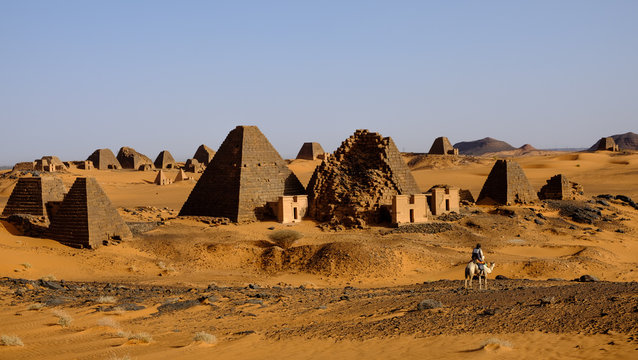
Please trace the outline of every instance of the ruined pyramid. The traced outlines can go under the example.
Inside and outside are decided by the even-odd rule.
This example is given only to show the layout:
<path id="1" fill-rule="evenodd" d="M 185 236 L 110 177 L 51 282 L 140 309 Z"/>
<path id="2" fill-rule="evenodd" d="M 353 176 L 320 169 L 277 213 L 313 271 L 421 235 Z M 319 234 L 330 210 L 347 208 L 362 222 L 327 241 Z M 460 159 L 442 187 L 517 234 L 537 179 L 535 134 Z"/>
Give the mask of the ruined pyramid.
<path id="1" fill-rule="evenodd" d="M 296 159 L 300 159 L 313 160 L 322 158 L 325 152 L 319 143 L 315 142 L 307 142 L 303 144 L 296 157 Z"/>
<path id="2" fill-rule="evenodd" d="M 59 208 L 53 217 L 49 229 L 49 233 L 51 237 L 66 245 L 83 248 L 95 248 L 100 246 L 105 242 L 113 240 L 122 240 L 132 237 L 130 230 L 98 183 L 94 178 L 77 178 L 69 191 L 65 196 Z"/>
<path id="3" fill-rule="evenodd" d="M 447 137 L 437 137 L 434 141 L 428 153 L 428 154 L 433 155 L 458 155 L 458 149 L 455 149 L 450 142 Z"/>
<path id="4" fill-rule="evenodd" d="M 116 158 L 124 169 L 133 169 L 137 170 L 147 164 L 153 167 L 154 165 L 151 159 L 145 155 L 136 151 L 136 150 L 130 147 L 121 147 Z"/>
<path id="5" fill-rule="evenodd" d="M 46 203 L 53 201 L 62 201 L 66 190 L 61 179 L 53 176 L 44 176 L 42 177 L 28 177 L 20 178 L 13 190 L 2 213 L 2 216 L 9 216 L 15 214 L 28 214 L 36 216 L 47 216 Z"/>
<path id="6" fill-rule="evenodd" d="M 94 167 L 99 170 L 114 169 L 119 169 L 123 168 L 111 150 L 107 148 L 95 150 L 86 160 L 92 161 Z"/>
<path id="7" fill-rule="evenodd" d="M 527 178 L 524 172 L 518 163 L 512 160 L 497 160 L 492 169 L 485 182 L 477 200 L 476 204 L 502 204 L 527 203 L 538 199 Z"/>
<path id="8" fill-rule="evenodd" d="M 163 170 L 160 170 L 157 175 L 154 181 L 154 184 L 159 185 L 167 185 L 171 183 L 170 179 L 168 178 Z"/>
<path id="9" fill-rule="evenodd" d="M 319 221 L 328 222 L 335 226 L 356 227 L 364 226 L 368 223 L 380 223 L 383 205 L 390 205 L 394 195 L 407 195 L 421 193 L 409 169 L 403 160 L 400 153 L 392 139 L 366 130 L 357 130 L 353 135 L 344 141 L 338 149 L 315 169 L 308 186 L 309 206 L 310 216 Z"/>
<path id="10" fill-rule="evenodd" d="M 230 132 L 200 178 L 180 211 L 181 216 L 187 215 L 225 217 L 237 222 L 254 220 L 263 218 L 267 212 L 266 208 L 267 202 L 277 200 L 279 196 L 304 194 L 305 190 L 295 175 L 291 172 L 286 163 L 266 138 L 256 126 L 238 126 Z"/>
<path id="11" fill-rule="evenodd" d="M 205 166 L 207 166 L 213 158 L 215 154 L 215 151 L 203 144 L 199 146 L 194 155 L 193 158 L 197 160 L 197 161 Z"/>
<path id="12" fill-rule="evenodd" d="M 177 165 L 174 159 L 168 150 L 162 150 L 164 151 L 160 152 L 154 162 L 155 167 L 159 169 L 166 169 L 173 168 Z"/>

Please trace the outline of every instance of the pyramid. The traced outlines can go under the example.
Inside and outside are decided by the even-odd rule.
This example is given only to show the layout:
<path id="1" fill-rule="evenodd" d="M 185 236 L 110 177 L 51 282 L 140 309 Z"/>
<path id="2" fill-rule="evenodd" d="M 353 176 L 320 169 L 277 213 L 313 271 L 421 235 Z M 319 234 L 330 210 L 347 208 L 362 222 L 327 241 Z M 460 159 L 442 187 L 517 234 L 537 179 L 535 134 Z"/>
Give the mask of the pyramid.
<path id="1" fill-rule="evenodd" d="M 93 152 L 86 160 L 92 161 L 94 167 L 99 170 L 114 169 L 121 169 L 122 167 L 120 163 L 109 148 L 103 149 L 98 149 Z"/>
<path id="2" fill-rule="evenodd" d="M 542 200 L 545 199 L 568 200 L 575 200 L 584 194 L 583 187 L 576 183 L 569 181 L 566 176 L 561 173 L 550 178 L 538 193 L 538 197 Z"/>
<path id="3" fill-rule="evenodd" d="M 428 154 L 433 155 L 458 155 L 458 149 L 455 149 L 450 142 L 447 137 L 437 137 L 434 141 L 428 153 Z"/>
<path id="4" fill-rule="evenodd" d="M 518 163 L 512 160 L 497 160 L 492 169 L 485 182 L 477 200 L 476 204 L 502 204 L 527 203 L 538 199 L 529 182 L 524 172 Z"/>
<path id="5" fill-rule="evenodd" d="M 165 169 L 174 168 L 176 165 L 176 163 L 169 151 L 165 150 L 161 152 L 160 152 L 156 159 L 154 163 L 155 167 L 159 169 Z"/>
<path id="6" fill-rule="evenodd" d="M 391 205 L 393 196 L 398 195 L 408 195 L 421 193 L 409 169 L 403 160 L 400 153 L 392 139 L 366 130 L 357 130 L 353 135 L 344 141 L 338 149 L 315 169 L 308 186 L 310 216 L 319 221 L 329 222 L 333 225 L 342 225 L 348 227 L 359 227 L 369 223 L 377 223 L 381 221 L 382 205 Z"/>
<path id="7" fill-rule="evenodd" d="M 266 138 L 256 126 L 238 126 L 230 132 L 200 178 L 180 211 L 180 215 L 225 217 L 235 222 L 262 219 L 267 213 L 267 201 L 277 201 L 280 196 L 305 194 L 305 190 L 295 175 L 291 172 L 286 163 Z"/>
<path id="8" fill-rule="evenodd" d="M 9 216 L 15 214 L 28 214 L 36 216 L 47 216 L 46 203 L 53 201 L 62 201 L 66 190 L 61 179 L 53 176 L 44 176 L 42 177 L 28 177 L 20 178 L 13 190 L 2 213 L 2 216 Z"/>
<path id="9" fill-rule="evenodd" d="M 614 137 L 602 137 L 598 142 L 595 150 L 597 150 L 618 151 L 619 150 L 618 146 L 613 138 Z"/>
<path id="10" fill-rule="evenodd" d="M 183 169 L 180 169 L 177 175 L 174 180 L 174 182 L 190 180 L 190 178 L 186 176 L 186 175 Z"/>
<path id="11" fill-rule="evenodd" d="M 213 158 L 215 155 L 215 151 L 203 144 L 198 147 L 193 157 L 195 159 L 199 162 L 205 166 L 207 166 Z"/>
<path id="12" fill-rule="evenodd" d="M 296 157 L 296 159 L 316 160 L 317 159 L 323 158 L 324 153 L 325 153 L 323 149 L 319 143 L 313 142 L 307 142 L 303 144 Z"/>
<path id="13" fill-rule="evenodd" d="M 171 183 L 170 179 L 166 176 L 163 170 L 160 170 L 157 175 L 154 181 L 154 184 L 159 185 L 167 185 Z"/>
<path id="14" fill-rule="evenodd" d="M 118 153 L 117 158 L 121 165 L 125 169 L 139 169 L 142 165 L 149 164 L 153 167 L 153 161 L 145 155 L 138 152 L 134 149 L 129 147 L 121 147 Z"/>
<path id="15" fill-rule="evenodd" d="M 95 248 L 101 246 L 105 241 L 126 239 L 132 237 L 130 230 L 98 183 L 94 178 L 80 178 L 76 179 L 70 190 L 65 196 L 57 212 L 51 221 L 49 232 L 51 237 L 66 245 L 83 248 Z"/>

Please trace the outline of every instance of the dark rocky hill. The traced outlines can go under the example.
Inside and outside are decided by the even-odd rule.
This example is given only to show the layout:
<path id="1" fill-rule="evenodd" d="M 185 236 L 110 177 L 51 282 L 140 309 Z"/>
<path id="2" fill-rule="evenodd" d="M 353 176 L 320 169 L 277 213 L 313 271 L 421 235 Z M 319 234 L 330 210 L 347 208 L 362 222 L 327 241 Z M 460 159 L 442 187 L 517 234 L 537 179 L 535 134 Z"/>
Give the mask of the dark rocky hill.
<path id="1" fill-rule="evenodd" d="M 454 144 L 454 147 L 459 149 L 459 154 L 472 155 L 479 155 L 503 151 L 515 150 L 516 148 L 505 142 L 490 137 L 486 137 L 486 138 L 478 140 L 473 141 L 461 142 Z"/>

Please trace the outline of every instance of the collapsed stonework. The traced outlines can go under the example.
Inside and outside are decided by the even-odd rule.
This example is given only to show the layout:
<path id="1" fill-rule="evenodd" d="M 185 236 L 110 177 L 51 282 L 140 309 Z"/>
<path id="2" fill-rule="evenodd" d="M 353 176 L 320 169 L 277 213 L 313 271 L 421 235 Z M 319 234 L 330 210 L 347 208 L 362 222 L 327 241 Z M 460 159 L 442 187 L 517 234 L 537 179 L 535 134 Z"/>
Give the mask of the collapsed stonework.
<path id="1" fill-rule="evenodd" d="M 512 160 L 497 160 L 492 169 L 485 182 L 477 200 L 476 204 L 499 204 L 528 203 L 538 199 L 536 194 L 533 190 L 524 172 L 518 163 Z"/>
<path id="2" fill-rule="evenodd" d="M 205 167 L 208 165 L 215 155 L 215 151 L 203 144 L 198 147 L 193 157 L 193 159 L 195 159 Z"/>
<path id="3" fill-rule="evenodd" d="M 34 165 L 35 170 L 39 171 L 54 172 L 67 170 L 66 165 L 56 156 L 44 156 L 40 159 L 35 160 Z"/>
<path id="4" fill-rule="evenodd" d="M 138 152 L 134 149 L 130 147 L 121 147 L 116 158 L 124 169 L 133 169 L 138 170 L 142 165 L 149 164 L 154 167 L 154 165 L 151 159 L 145 155 Z"/>
<path id="5" fill-rule="evenodd" d="M 186 171 L 196 173 L 201 173 L 205 170 L 206 166 L 197 160 L 193 158 L 187 160 L 184 167 Z"/>
<path id="6" fill-rule="evenodd" d="M 550 178 L 544 186 L 539 190 L 538 195 L 539 199 L 544 200 L 544 199 L 565 200 L 575 200 L 584 195 L 583 186 L 574 182 L 569 181 L 566 176 L 561 173 Z"/>
<path id="7" fill-rule="evenodd" d="M 603 137 L 598 141 L 596 150 L 603 151 L 615 151 L 613 152 L 619 151 L 619 147 L 618 146 L 613 138 L 614 137 Z"/>
<path id="8" fill-rule="evenodd" d="M 369 223 L 381 223 L 383 205 L 391 205 L 394 195 L 412 195 L 420 192 L 415 180 L 392 139 L 366 130 L 357 130 L 353 135 L 344 141 L 338 149 L 315 169 L 308 186 L 309 214 L 318 221 L 329 222 L 331 226 L 362 227 Z"/>
<path id="9" fill-rule="evenodd" d="M 2 213 L 2 216 L 8 216 L 16 214 L 28 214 L 36 216 L 48 217 L 51 210 L 51 205 L 46 205 L 52 202 L 59 202 L 63 200 L 66 190 L 61 179 L 54 176 L 43 176 L 41 177 L 27 177 L 19 178 L 17 183 L 12 192 Z M 49 211 L 46 210 L 49 206 Z"/>
<path id="10" fill-rule="evenodd" d="M 110 149 L 107 148 L 103 149 L 97 149 L 86 159 L 92 162 L 94 167 L 99 170 L 116 169 L 122 169 L 121 165 Z"/>
<path id="11" fill-rule="evenodd" d="M 182 208 L 179 215 L 184 216 L 202 216 L 225 217 L 235 222 L 257 220 L 266 217 L 269 213 L 267 202 L 277 201 L 280 196 L 293 195 L 303 195 L 305 190 L 295 175 L 291 172 L 286 163 L 266 138 L 256 126 L 238 126 L 230 132 L 195 186 Z"/>
<path id="12" fill-rule="evenodd" d="M 459 152 L 458 149 L 454 148 L 447 137 L 437 137 L 434 141 L 428 153 L 428 154 L 433 155 L 458 155 Z"/>
<path id="13" fill-rule="evenodd" d="M 296 159 L 314 160 L 319 159 L 323 159 L 325 152 L 319 143 L 315 142 L 307 142 L 303 144 L 296 157 Z"/>
<path id="14" fill-rule="evenodd" d="M 132 234 L 107 196 L 94 178 L 77 178 L 69 191 L 65 196 L 56 213 L 52 218 L 49 233 L 50 237 L 66 245 L 83 248 L 96 248 L 110 241 L 118 241 L 131 238 Z"/>
<path id="15" fill-rule="evenodd" d="M 176 162 L 168 150 L 162 150 L 158 155 L 155 161 L 154 162 L 155 167 L 159 169 L 170 169 L 175 168 L 177 164 Z"/>

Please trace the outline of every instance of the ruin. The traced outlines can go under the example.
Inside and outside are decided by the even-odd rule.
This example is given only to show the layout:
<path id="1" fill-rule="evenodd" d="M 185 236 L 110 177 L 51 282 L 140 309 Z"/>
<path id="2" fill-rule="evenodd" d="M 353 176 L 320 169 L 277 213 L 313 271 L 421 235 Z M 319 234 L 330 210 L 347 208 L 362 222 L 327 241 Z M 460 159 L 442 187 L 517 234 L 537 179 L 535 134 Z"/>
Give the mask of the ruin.
<path id="1" fill-rule="evenodd" d="M 35 162 L 33 161 L 31 162 L 22 162 L 16 163 L 12 169 L 12 171 L 35 171 Z"/>
<path id="2" fill-rule="evenodd" d="M 315 142 L 307 142 L 303 144 L 296 157 L 296 159 L 315 160 L 319 159 L 323 159 L 325 152 L 319 143 Z"/>
<path id="3" fill-rule="evenodd" d="M 176 162 L 168 150 L 162 150 L 158 155 L 154 163 L 155 167 L 159 169 L 170 169 L 175 168 L 177 164 Z"/>
<path id="4" fill-rule="evenodd" d="M 443 185 L 438 185 L 431 188 L 428 192 L 428 201 L 432 214 L 436 216 L 453 212 L 459 213 L 460 195 L 460 189 L 455 187 Z"/>
<path id="5" fill-rule="evenodd" d="M 296 223 L 300 222 L 306 214 L 308 209 L 308 199 L 307 195 L 296 195 L 292 196 L 280 196 L 277 201 L 272 202 L 268 202 L 268 205 L 276 216 L 278 222 L 286 224 L 287 223 Z"/>
<path id="6" fill-rule="evenodd" d="M 377 133 L 366 130 L 357 130 L 354 134 L 344 141 L 338 149 L 315 169 L 308 186 L 309 204 L 309 215 L 322 222 L 329 222 L 331 226 L 362 227 L 369 223 L 379 223 L 383 217 L 384 205 L 392 205 L 393 195 L 411 195 L 420 193 L 418 186 L 391 137 L 383 137 Z M 391 220 L 388 216 L 387 221 Z"/>
<path id="7" fill-rule="evenodd" d="M 215 155 L 215 151 L 203 144 L 198 147 L 193 157 L 195 159 L 205 167 L 208 165 Z"/>
<path id="8" fill-rule="evenodd" d="M 619 147 L 618 146 L 613 138 L 614 137 L 603 137 L 598 141 L 596 149 L 598 151 L 611 151 L 615 152 L 619 151 Z"/>
<path id="9" fill-rule="evenodd" d="M 16 214 L 27 214 L 48 217 L 47 204 L 53 202 L 58 202 L 63 200 L 66 190 L 61 179 L 54 176 L 44 176 L 40 177 L 27 177 L 19 178 L 17 183 L 12 192 L 2 213 L 2 216 L 8 216 Z"/>
<path id="10" fill-rule="evenodd" d="M 82 161 L 72 161 L 64 162 L 65 166 L 69 169 L 73 168 L 77 169 L 88 170 L 93 170 L 94 168 L 92 161 L 86 160 Z"/>
<path id="11" fill-rule="evenodd" d="M 97 181 L 93 178 L 80 178 L 76 179 L 70 190 L 65 196 L 56 214 L 52 217 L 49 232 L 50 237 L 66 245 L 83 248 L 96 248 L 111 241 L 118 241 L 133 237 L 130 230 L 124 222 Z"/>
<path id="12" fill-rule="evenodd" d="M 121 147 L 116 158 L 124 169 L 139 169 L 142 165 L 149 164 L 153 167 L 153 161 L 145 155 L 138 152 L 134 149 L 129 147 Z"/>
<path id="13" fill-rule="evenodd" d="M 426 194 L 415 194 L 413 195 L 395 195 L 392 200 L 391 211 L 393 224 L 400 225 L 410 223 L 424 223 L 431 220 L 432 216 Z"/>
<path id="14" fill-rule="evenodd" d="M 120 163 L 114 155 L 112 151 L 107 148 L 95 150 L 87 159 L 87 160 L 92 162 L 94 167 L 99 170 L 116 169 L 123 169 Z"/>
<path id="15" fill-rule="evenodd" d="M 154 184 L 159 185 L 168 185 L 172 183 L 172 182 L 166 175 L 163 170 L 159 170 L 159 171 L 154 181 Z"/>
<path id="16" fill-rule="evenodd" d="M 497 160 L 486 180 L 483 186 L 476 203 L 485 205 L 494 204 L 502 204 L 507 205 L 517 203 L 528 203 L 537 199 L 536 193 L 533 190 L 524 172 L 518 163 L 512 160 Z"/>
<path id="17" fill-rule="evenodd" d="M 137 170 L 140 171 L 151 171 L 155 169 L 153 165 L 144 163 L 146 164 L 144 164 L 140 165 Z"/>
<path id="18" fill-rule="evenodd" d="M 184 167 L 186 171 L 196 173 L 201 173 L 205 170 L 206 166 L 197 160 L 193 158 L 187 160 Z"/>
<path id="19" fill-rule="evenodd" d="M 180 169 L 174 180 L 174 182 L 176 182 L 190 180 L 191 178 L 186 175 L 183 169 Z"/>
<path id="20" fill-rule="evenodd" d="M 434 141 L 428 153 L 430 155 L 459 155 L 459 150 L 453 147 L 447 137 L 437 137 Z"/>
<path id="21" fill-rule="evenodd" d="M 36 171 L 55 172 L 60 171 L 67 170 L 67 168 L 63 162 L 56 156 L 43 156 L 42 158 L 34 161 L 34 168 Z"/>
<path id="22" fill-rule="evenodd" d="M 293 195 L 302 195 L 306 192 L 298 179 L 291 171 L 279 154 L 256 126 L 237 126 L 228 135 L 197 183 L 180 211 L 180 215 L 225 217 L 235 222 L 257 220 L 268 216 L 267 202 L 276 201 L 280 196 Z"/>
<path id="23" fill-rule="evenodd" d="M 566 176 L 561 173 L 550 178 L 537 194 L 540 200 L 548 199 L 561 200 L 575 200 L 584 195 L 584 191 L 582 185 L 569 181 Z"/>

